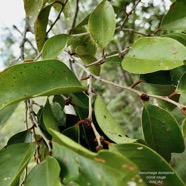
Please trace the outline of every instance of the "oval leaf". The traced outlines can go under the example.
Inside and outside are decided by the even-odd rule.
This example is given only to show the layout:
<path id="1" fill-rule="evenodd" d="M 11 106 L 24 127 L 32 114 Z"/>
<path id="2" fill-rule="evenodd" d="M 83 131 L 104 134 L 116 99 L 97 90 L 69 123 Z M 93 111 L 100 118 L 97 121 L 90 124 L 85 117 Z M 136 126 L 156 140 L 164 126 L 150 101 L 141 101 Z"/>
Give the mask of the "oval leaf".
<path id="1" fill-rule="evenodd" d="M 90 33 L 95 42 L 102 48 L 106 48 L 105 47 L 110 41 L 113 38 L 115 30 L 116 22 L 115 13 L 113 8 L 109 1 L 103 0 L 96 8 L 91 15 L 89 19 L 88 25 Z"/>
<path id="2" fill-rule="evenodd" d="M 95 113 L 96 119 L 98 123 L 98 124 L 101 129 L 106 135 L 109 138 L 113 141 L 117 143 L 129 143 L 134 142 L 137 140 L 135 139 L 131 139 L 127 137 L 126 136 L 123 130 L 119 125 L 113 118 L 107 109 L 105 104 L 103 100 L 100 96 L 97 96 L 95 103 Z"/>
<path id="3" fill-rule="evenodd" d="M 51 130 L 53 138 L 53 155 L 59 162 L 62 170 L 62 180 L 65 185 L 73 181 L 81 185 L 93 185 L 106 186 L 104 185 L 111 186 L 119 186 L 124 184 L 122 183 L 128 183 L 129 186 L 131 182 L 136 183 L 140 186 L 144 184 L 138 174 L 138 170 L 136 166 L 130 161 L 125 157 L 117 153 L 111 152 L 107 150 L 103 150 L 98 153 L 94 153 L 86 149 L 77 143 L 73 141 L 65 136 L 55 131 Z"/>
<path id="4" fill-rule="evenodd" d="M 0 180 L 1 186 L 14 185 L 18 185 L 21 173 L 22 173 L 25 167 L 28 163 L 32 156 L 33 156 L 36 145 L 35 143 L 29 144 L 23 143 L 20 143 L 16 144 L 10 145 L 0 151 Z"/>
<path id="5" fill-rule="evenodd" d="M 186 80 L 186 71 L 181 77 L 177 87 L 176 92 L 180 94 L 183 93 L 185 94 L 186 92 L 186 82 L 185 84 Z"/>
<path id="6" fill-rule="evenodd" d="M 170 113 L 163 109 L 159 107 L 149 104 L 145 103 L 147 104 L 144 104 L 144 107 L 142 115 L 142 124 L 145 140 L 149 146 L 150 147 L 163 156 L 165 159 L 169 160 L 171 152 L 175 152 L 180 153 L 184 151 L 185 146 L 183 137 L 177 122 L 176 120 Z"/>
<path id="7" fill-rule="evenodd" d="M 60 167 L 56 159 L 52 157 L 47 157 L 45 161 L 42 162 L 33 168 L 26 179 L 25 186 L 61 186 L 59 175 L 60 173 Z M 37 176 L 40 179 L 36 179 L 36 174 Z"/>
<path id="8" fill-rule="evenodd" d="M 177 0 L 176 2 L 171 5 L 170 9 L 164 18 L 161 25 L 160 29 L 163 30 L 186 30 L 186 11 L 185 9 L 186 5 L 186 1 L 184 0 Z"/>
<path id="9" fill-rule="evenodd" d="M 59 34 L 61 35 L 56 35 L 52 37 L 46 41 L 43 47 L 42 58 L 45 59 L 51 59 L 56 57 L 64 50 L 67 45 L 67 42 L 69 38 L 69 35 L 65 34 Z"/>
<path id="10" fill-rule="evenodd" d="M 33 97 L 50 95 L 67 93 L 78 92 L 85 90 L 75 76 L 65 64 L 57 60 L 47 60 L 45 61 L 34 62 L 28 63 L 24 63 L 17 65 L 12 66 L 6 69 L 0 73 L 0 109 L 6 106 L 22 100 L 24 100 Z"/>
<path id="11" fill-rule="evenodd" d="M 111 151 L 115 151 L 121 153 L 121 154 L 129 159 L 138 166 L 139 170 L 140 168 L 139 174 L 147 185 L 157 185 L 169 185 L 184 186 L 184 183 L 176 173 L 166 161 L 158 154 L 147 146 L 140 144 L 134 143 L 132 144 L 118 144 L 114 145 L 114 144 L 110 145 L 109 148 Z M 151 180 L 151 184 L 149 184 L 150 182 Z"/>
<path id="12" fill-rule="evenodd" d="M 47 27 L 48 23 L 48 19 L 50 12 L 51 8 L 54 3 L 51 3 L 51 4 L 42 9 L 39 14 L 34 24 L 34 28 L 35 36 L 36 41 L 38 50 L 41 51 L 46 40 L 47 35 L 46 32 Z"/>
<path id="13" fill-rule="evenodd" d="M 122 62 L 122 65 L 125 70 L 130 72 L 132 73 L 141 74 L 145 74 L 158 71 L 161 70 L 168 70 L 184 65 L 184 61 L 186 58 L 186 47 L 174 39 L 168 38 L 162 37 L 164 38 L 156 37 L 153 37 L 149 38 L 142 38 L 140 39 L 135 43 L 134 44 L 129 52 L 125 57 Z"/>

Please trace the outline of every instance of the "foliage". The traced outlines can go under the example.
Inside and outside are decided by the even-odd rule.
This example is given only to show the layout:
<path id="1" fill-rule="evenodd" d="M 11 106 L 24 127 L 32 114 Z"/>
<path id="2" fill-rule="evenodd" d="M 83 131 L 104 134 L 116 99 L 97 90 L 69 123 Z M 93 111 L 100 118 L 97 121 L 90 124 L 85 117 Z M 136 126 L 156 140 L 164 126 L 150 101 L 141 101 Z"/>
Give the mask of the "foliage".
<path id="1" fill-rule="evenodd" d="M 106 185 L 110 186 L 131 185 L 184 185 L 183 181 L 178 174 L 171 162 L 176 157 L 173 153 L 183 153 L 185 148 L 184 139 L 186 135 L 186 120 L 181 126 L 174 116 L 174 108 L 181 119 L 181 114 L 186 115 L 186 109 L 185 102 L 180 99 L 186 93 L 186 70 L 185 66 L 186 54 L 186 41 L 185 26 L 186 14 L 185 8 L 186 4 L 184 0 L 178 0 L 173 2 L 170 9 L 156 30 L 146 29 L 151 32 L 147 35 L 143 29 L 135 28 L 135 24 L 129 24 L 132 19 L 136 20 L 137 15 L 136 10 L 142 1 L 121 1 L 115 2 L 104 0 L 98 3 L 93 1 L 94 9 L 80 13 L 80 9 L 82 5 L 79 1 L 62 0 L 58 1 L 50 0 L 44 0 L 32 1 L 24 0 L 25 11 L 27 16 L 21 46 L 21 63 L 10 66 L 0 73 L 0 126 L 5 123 L 14 111 L 19 103 L 25 101 L 26 130 L 17 133 L 12 136 L 5 147 L 0 150 L 0 185 Z M 32 42 L 28 40 L 27 35 L 28 30 L 34 30 L 34 34 L 38 52 L 37 57 L 32 55 L 25 59 L 25 42 Z M 71 24 L 64 24 L 62 20 L 63 30 L 58 34 L 50 34 L 60 20 L 60 16 L 65 20 L 69 20 L 70 6 L 75 6 L 75 10 Z M 128 112 L 120 123 L 113 116 L 118 112 L 113 108 L 107 109 L 107 103 L 116 102 L 117 108 L 126 107 Z M 125 128 L 130 128 L 130 133 L 142 131 L 142 135 L 132 135 L 128 136 L 123 126 L 119 125 L 124 121 Z M 45 104 L 38 104 L 35 97 L 44 97 Z M 50 15 L 53 10 L 57 16 L 50 24 Z M 33 156 L 36 163 L 31 168 L 29 163 Z M 142 127 L 136 124 L 139 113 Z M 118 73 L 113 77 L 112 73 L 117 69 Z M 119 95 L 117 89 L 123 90 Z M 147 10 L 141 6 L 142 12 Z M 132 124 L 135 129 L 126 124 Z M 125 78 L 120 77 L 121 73 Z M 116 47 L 119 42 L 120 47 Z M 35 51 L 34 45 L 31 45 Z M 142 84 L 136 88 L 139 83 Z M 180 175 L 184 177 L 181 171 Z"/>

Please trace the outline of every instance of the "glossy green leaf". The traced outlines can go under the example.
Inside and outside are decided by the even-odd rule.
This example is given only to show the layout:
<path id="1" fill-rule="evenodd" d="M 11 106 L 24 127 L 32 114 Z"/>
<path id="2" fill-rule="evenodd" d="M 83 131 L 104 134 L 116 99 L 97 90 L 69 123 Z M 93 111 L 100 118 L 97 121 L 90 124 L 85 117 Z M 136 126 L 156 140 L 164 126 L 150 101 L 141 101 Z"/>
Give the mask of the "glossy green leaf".
<path id="1" fill-rule="evenodd" d="M 48 39 L 45 43 L 43 47 L 42 58 L 45 59 L 49 59 L 56 58 L 65 48 L 67 46 L 67 42 L 69 38 L 69 35 L 65 34 L 59 34 L 61 35 L 56 35 Z"/>
<path id="2" fill-rule="evenodd" d="M 41 51 L 46 40 L 47 35 L 46 32 L 47 27 L 48 23 L 48 19 L 50 12 L 51 8 L 54 3 L 51 3 L 41 10 L 34 24 L 34 28 L 35 36 L 36 41 L 38 50 Z"/>
<path id="3" fill-rule="evenodd" d="M 0 180 L 1 186 L 13 186 L 18 185 L 20 176 L 23 171 L 25 167 L 28 163 L 32 156 L 33 156 L 36 145 L 36 144 L 33 143 L 29 144 L 23 143 L 20 143 L 16 144 L 10 145 L 0 151 Z"/>
<path id="4" fill-rule="evenodd" d="M 170 113 L 163 109 L 159 107 L 149 104 L 146 103 L 145 105 L 144 103 L 144 107 L 142 115 L 142 124 L 145 140 L 149 146 L 150 147 L 160 154 L 166 159 L 169 160 L 171 152 L 175 152 L 180 153 L 184 151 L 185 146 L 184 144 L 184 140 L 180 129 L 176 120 Z"/>
<path id="5" fill-rule="evenodd" d="M 8 140 L 7 145 L 18 143 L 31 143 L 32 141 L 32 136 L 31 129 L 29 129 L 18 133 L 14 135 Z"/>
<path id="6" fill-rule="evenodd" d="M 186 137 L 186 120 L 185 118 L 182 124 L 182 132 L 185 139 Z"/>
<path id="7" fill-rule="evenodd" d="M 138 166 L 139 170 L 139 174 L 147 185 L 156 185 L 154 184 L 169 186 L 169 185 L 184 186 L 183 182 L 177 174 L 167 162 L 158 154 L 150 148 L 146 146 L 141 144 L 134 143 L 132 144 L 113 144 L 108 147 L 112 151 L 121 153 L 121 154 L 129 159 Z M 152 181 L 151 184 L 148 182 Z"/>
<path id="8" fill-rule="evenodd" d="M 173 85 L 173 81 L 175 81 L 175 77 L 170 72 L 176 70 L 174 69 L 170 71 L 160 71 L 147 74 L 144 74 L 140 75 L 140 78 L 143 82 L 148 92 L 156 95 L 167 96 L 171 95 L 175 90 L 176 88 L 174 84 Z M 177 107 L 176 106 L 163 100 L 157 99 L 157 102 L 159 106 L 169 110 L 172 110 Z M 173 96 L 171 99 L 178 102 L 179 100 L 180 95 L 175 95 L 177 96 Z M 178 67 L 177 69 L 180 68 L 182 67 Z"/>
<path id="9" fill-rule="evenodd" d="M 184 0 L 179 0 L 175 2 L 171 5 L 169 12 L 168 10 L 168 12 L 165 16 L 162 22 L 160 29 L 163 30 L 186 30 L 186 13 L 185 9 L 186 5 L 186 1 Z"/>
<path id="10" fill-rule="evenodd" d="M 182 33 L 172 33 L 170 34 L 162 35 L 162 37 L 168 37 L 176 40 L 181 43 L 185 46 L 186 46 L 186 34 Z"/>
<path id="11" fill-rule="evenodd" d="M 92 63 L 98 60 L 94 57 L 90 56 L 85 55 L 87 56 L 81 56 L 81 58 L 84 64 L 87 65 Z M 100 74 L 100 69 L 101 71 L 100 65 L 96 64 L 98 65 L 93 65 L 93 66 L 86 68 L 93 74 L 99 76 Z"/>
<path id="12" fill-rule="evenodd" d="M 133 163 L 123 156 L 119 155 L 118 153 L 110 152 L 107 150 L 103 150 L 98 153 L 94 153 L 86 149 L 65 136 L 55 131 L 52 131 L 53 135 L 53 156 L 57 159 L 60 164 L 62 171 L 61 177 L 62 175 L 62 181 L 65 185 L 73 181 L 81 185 L 95 185 L 104 186 L 102 185 L 112 186 L 116 185 L 119 186 L 124 184 L 122 183 L 128 183 L 128 186 L 131 181 L 135 183 L 140 186 L 141 185 L 145 185 L 141 179 L 138 174 L 138 169 Z"/>
<path id="13" fill-rule="evenodd" d="M 26 179 L 25 184 L 23 185 L 28 186 L 61 186 L 59 174 L 60 174 L 60 167 L 56 159 L 52 157 L 47 157 L 45 161 L 42 162 L 33 168 Z M 37 180 L 36 178 L 37 175 Z"/>
<path id="14" fill-rule="evenodd" d="M 34 62 L 28 63 L 24 63 L 17 65 L 12 66 L 6 69 L 0 73 L 0 110 L 4 107 L 19 101 L 27 99 L 33 97 L 44 96 L 58 94 L 77 92 L 83 91 L 84 89 L 73 73 L 69 69 L 65 64 L 57 60 L 48 60 L 44 61 Z"/>
<path id="15" fill-rule="evenodd" d="M 101 48 L 105 48 L 105 47 L 112 39 L 114 35 L 116 23 L 115 13 L 113 8 L 109 1 L 103 0 L 96 8 L 92 13 L 90 16 L 88 24 L 89 30 L 91 35 L 94 40 Z"/>
<path id="16" fill-rule="evenodd" d="M 31 27 L 33 27 L 34 23 L 37 18 L 37 17 L 39 14 L 39 13 L 43 6 L 43 0 L 24 0 L 24 7 L 26 14 L 26 16 Z"/>
<path id="17" fill-rule="evenodd" d="M 73 126 L 68 128 L 63 131 L 62 134 L 63 134 L 68 137 L 75 141 L 75 142 L 79 143 L 80 141 L 80 135 L 79 126 L 75 125 Z"/>
<path id="18" fill-rule="evenodd" d="M 57 125 L 57 121 L 54 116 L 52 112 L 51 107 L 48 99 L 43 109 L 43 123 L 45 127 L 45 128 L 50 134 L 50 130 L 49 130 L 50 128 L 54 130 L 59 131 L 59 129 Z"/>
<path id="19" fill-rule="evenodd" d="M 131 139 L 127 137 L 126 137 L 125 133 L 122 128 L 113 118 L 107 109 L 105 104 L 103 100 L 100 96 L 97 96 L 95 103 L 95 113 L 96 119 L 98 123 L 98 124 L 101 129 L 105 134 L 105 135 L 113 141 L 117 143 L 129 143 L 134 142 L 137 140 L 135 139 Z"/>
<path id="20" fill-rule="evenodd" d="M 186 57 L 186 47 L 184 46 L 179 42 L 173 39 L 164 37 L 153 37 L 149 38 L 142 38 L 138 40 L 133 45 L 129 52 L 125 57 L 122 62 L 122 65 L 125 70 L 136 74 L 145 74 L 158 71 L 161 70 L 168 70 L 184 65 L 184 61 Z"/>
<path id="21" fill-rule="evenodd" d="M 186 71 L 181 77 L 177 87 L 176 92 L 180 94 L 183 93 L 185 94 L 186 92 L 186 82 L 185 84 L 186 80 Z"/>
<path id="22" fill-rule="evenodd" d="M 16 102 L 15 104 L 8 106 L 0 110 L 0 126 L 4 124 L 11 116 L 17 107 L 18 105 Z"/>

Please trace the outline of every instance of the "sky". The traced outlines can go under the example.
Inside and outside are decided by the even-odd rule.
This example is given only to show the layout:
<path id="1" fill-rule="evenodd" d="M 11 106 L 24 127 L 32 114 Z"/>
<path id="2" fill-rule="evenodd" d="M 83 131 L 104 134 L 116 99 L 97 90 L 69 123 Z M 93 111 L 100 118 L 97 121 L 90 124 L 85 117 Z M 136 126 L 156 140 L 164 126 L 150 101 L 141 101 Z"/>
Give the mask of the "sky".
<path id="1" fill-rule="evenodd" d="M 0 5 L 1 3 L 0 10 L 0 36 L 1 38 L 2 30 L 1 28 L 6 27 L 10 27 L 10 28 L 14 25 L 15 25 L 19 27 L 20 23 L 21 25 L 21 20 L 23 20 L 25 16 L 23 0 L 0 0 Z M 155 4 L 156 5 L 160 4 L 161 0 L 153 0 Z M 168 7 L 169 7 L 171 3 L 170 0 L 166 0 L 167 6 Z M 1 63 L 2 63 L 0 59 L 0 71 L 4 68 Z M 142 0 L 142 2 L 146 2 L 149 0 Z M 2 45 L 0 42 L 0 47 L 2 47 Z M 1 55 L 0 57 L 1 59 Z"/>

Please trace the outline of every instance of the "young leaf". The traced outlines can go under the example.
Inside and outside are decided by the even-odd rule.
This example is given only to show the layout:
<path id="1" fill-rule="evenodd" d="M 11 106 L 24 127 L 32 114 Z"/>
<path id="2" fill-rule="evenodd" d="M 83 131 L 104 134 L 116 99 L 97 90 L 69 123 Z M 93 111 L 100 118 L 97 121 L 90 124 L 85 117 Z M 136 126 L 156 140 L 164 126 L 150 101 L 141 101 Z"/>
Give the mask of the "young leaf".
<path id="1" fill-rule="evenodd" d="M 1 186 L 14 185 L 18 185 L 21 173 L 22 173 L 25 167 L 28 163 L 32 156 L 33 156 L 36 145 L 35 143 L 28 144 L 26 143 L 18 143 L 16 144 L 10 145 L 0 151 L 0 180 Z"/>
<path id="2" fill-rule="evenodd" d="M 17 107 L 18 105 L 16 102 L 15 104 L 8 106 L 0 110 L 0 126 L 4 124 L 11 116 Z"/>
<path id="3" fill-rule="evenodd" d="M 106 150 L 101 151 L 98 153 L 94 153 L 86 149 L 80 145 L 63 135 L 55 131 L 51 130 L 53 138 L 53 156 L 59 161 L 62 171 L 61 176 L 62 174 L 62 179 L 64 184 L 69 184 L 72 180 L 80 185 L 97 185 L 101 186 L 105 185 L 110 186 L 118 185 L 123 185 L 123 183 L 127 183 L 128 185 L 132 182 L 140 186 L 144 184 L 138 174 L 138 170 L 136 166 L 130 161 L 125 157 L 118 154 L 119 153 L 110 152 Z"/>
<path id="4" fill-rule="evenodd" d="M 33 168 L 26 179 L 25 184 L 23 185 L 28 186 L 61 186 L 59 175 L 60 173 L 60 167 L 56 159 L 52 157 L 47 157 L 45 161 L 42 162 Z M 37 179 L 36 180 L 36 175 L 39 178 Z"/>
<path id="5" fill-rule="evenodd" d="M 181 77 L 177 87 L 176 92 L 180 94 L 184 93 L 185 95 L 186 91 L 186 82 L 185 84 L 186 80 L 186 71 Z"/>
<path id="6" fill-rule="evenodd" d="M 59 34 L 61 35 L 56 35 L 48 39 L 45 43 L 43 47 L 42 58 L 45 59 L 49 59 L 56 58 L 65 48 L 67 46 L 67 42 L 69 38 L 69 35 L 65 34 Z"/>
<path id="7" fill-rule="evenodd" d="M 119 125 L 113 118 L 107 109 L 105 104 L 103 100 L 100 96 L 97 96 L 95 103 L 95 113 L 96 119 L 98 123 L 98 124 L 101 129 L 105 134 L 105 135 L 113 141 L 117 143 L 129 143 L 134 142 L 137 140 L 135 139 L 131 139 L 127 137 L 126 136 L 123 130 Z"/>
<path id="8" fill-rule="evenodd" d="M 34 28 L 35 36 L 36 41 L 38 50 L 41 51 L 46 40 L 46 31 L 48 23 L 48 19 L 51 8 L 54 3 L 52 3 L 42 9 L 39 14 L 34 24 Z"/>
<path id="9" fill-rule="evenodd" d="M 165 159 L 169 160 L 171 152 L 175 152 L 180 153 L 184 151 L 185 146 L 183 137 L 177 122 L 176 120 L 170 113 L 163 109 L 159 107 L 149 104 L 145 103 L 147 104 L 144 104 L 144 107 L 142 115 L 142 124 L 145 140 L 149 146 L 150 147 L 163 156 Z"/>
<path id="10" fill-rule="evenodd" d="M 162 22 L 160 29 L 163 30 L 186 30 L 186 13 L 185 9 L 186 5 L 186 1 L 184 0 L 178 0 L 172 4 L 169 11 L 168 12 L 165 16 Z"/>
<path id="11" fill-rule="evenodd" d="M 78 92 L 83 91 L 84 89 L 73 73 L 69 69 L 65 64 L 57 60 L 48 60 L 44 61 L 34 62 L 28 63 L 24 63 L 17 65 L 12 66 L 6 69 L 0 73 L 0 109 L 13 103 L 33 97 L 43 96 L 67 93 Z"/>
<path id="12" fill-rule="evenodd" d="M 89 30 L 91 35 L 94 40 L 101 48 L 105 48 L 105 47 L 110 41 L 113 38 L 115 30 L 116 22 L 115 13 L 113 8 L 109 1 L 103 0 L 96 8 L 92 13 L 90 16 L 88 24 Z"/>
<path id="13" fill-rule="evenodd" d="M 145 74 L 158 71 L 161 70 L 168 70 L 184 65 L 184 61 L 186 57 L 186 47 L 179 42 L 173 39 L 164 37 L 153 37 L 149 38 L 142 38 L 138 40 L 133 45 L 131 49 L 127 55 L 125 57 L 122 62 L 122 65 L 125 70 L 136 74 Z"/>
<path id="14" fill-rule="evenodd" d="M 113 144 L 108 147 L 112 151 L 121 153 L 121 154 L 129 159 L 138 166 L 139 170 L 139 174 L 143 179 L 146 184 L 149 185 L 149 180 L 154 181 L 154 183 L 158 183 L 162 185 L 169 185 L 184 186 L 184 183 L 168 163 L 158 154 L 150 148 L 144 145 L 136 143 L 132 143 L 134 144 Z M 150 178 L 151 175 L 151 180 Z"/>

